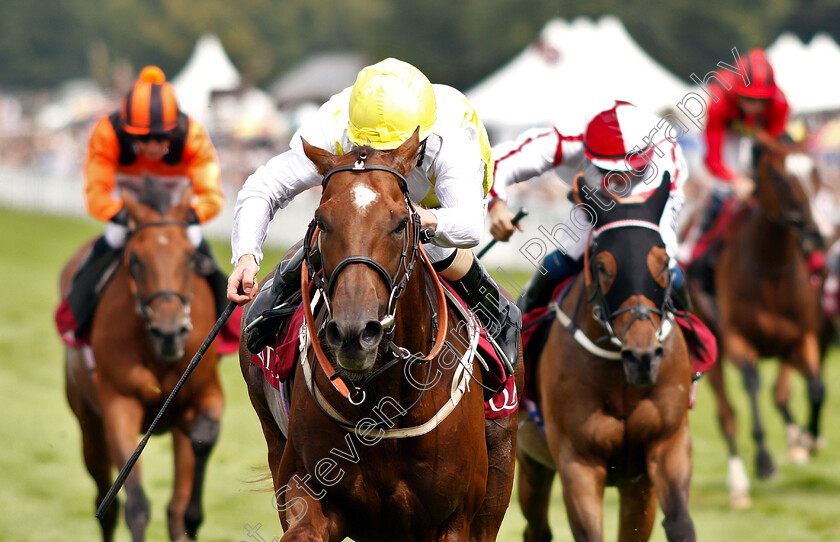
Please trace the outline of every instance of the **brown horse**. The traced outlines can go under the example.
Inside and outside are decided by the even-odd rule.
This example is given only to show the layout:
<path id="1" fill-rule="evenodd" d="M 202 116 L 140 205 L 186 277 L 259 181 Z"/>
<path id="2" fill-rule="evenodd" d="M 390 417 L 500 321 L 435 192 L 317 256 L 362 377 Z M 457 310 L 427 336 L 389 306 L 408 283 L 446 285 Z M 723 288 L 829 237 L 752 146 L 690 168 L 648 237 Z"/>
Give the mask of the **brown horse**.
<path id="1" fill-rule="evenodd" d="M 758 406 L 759 377 L 756 364 L 760 357 L 776 357 L 800 371 L 807 381 L 810 406 L 810 419 L 805 432 L 800 431 L 787 406 L 788 385 L 787 368 L 781 369 L 774 396 L 775 402 L 787 426 L 791 458 L 797 461 L 806 461 L 819 437 L 819 419 L 824 392 L 820 369 L 822 354 L 824 324 L 819 309 L 819 288 L 813 286 L 803 246 L 818 238 L 818 232 L 811 218 L 809 202 L 801 183 L 785 169 L 785 155 L 759 147 L 756 163 L 755 205 L 733 222 L 723 243 L 714 276 L 715 292 L 714 301 L 698 290 L 692 292 L 699 314 L 710 324 L 722 345 L 721 354 L 734 363 L 741 373 L 751 403 L 754 440 L 757 446 L 756 469 L 759 478 L 769 478 L 775 471 L 775 465 L 765 443 L 764 431 Z M 730 452 L 727 481 L 732 507 L 742 508 L 750 505 L 748 476 L 737 451 L 734 413 L 725 391 L 723 368 L 719 362 L 709 375 L 717 400 L 719 421 Z"/>
<path id="2" fill-rule="evenodd" d="M 611 202 L 607 192 L 584 204 L 576 182 L 573 193 L 578 205 L 586 205 L 596 218 L 593 228 L 594 243 L 587 248 L 583 281 L 579 275 L 561 302 L 552 304 L 555 315 L 535 370 L 535 402 L 542 414 L 548 451 L 521 445 L 517 454 L 520 463 L 519 492 L 520 504 L 527 523 L 525 542 L 543 542 L 552 538 L 548 523 L 548 505 L 555 470 L 560 474 L 567 514 L 575 541 L 603 540 L 603 494 L 606 486 L 617 486 L 620 496 L 619 541 L 648 540 L 652 532 L 658 500 L 666 516 L 663 523 L 668 541 L 694 541 L 695 532 L 688 508 L 689 488 L 692 472 L 691 441 L 687 415 L 692 374 L 685 339 L 666 308 L 670 284 L 669 260 L 658 227 L 670 187 L 667 173 L 658 189 L 645 202 Z"/>
<path id="3" fill-rule="evenodd" d="M 325 177 L 322 198 L 303 246 L 319 246 L 324 276 L 312 274 L 318 297 L 326 300 L 326 309 L 306 313 L 307 349 L 296 368 L 292 386 L 288 432 L 284 434 L 279 395 L 250 361 L 242 336 L 241 367 L 266 438 L 277 507 L 287 541 L 307 540 L 414 541 L 495 540 L 510 498 L 513 482 L 516 417 L 484 422 L 481 370 L 471 359 L 469 345 L 476 338 L 468 317 L 448 303 L 421 246 L 419 218 L 408 197 L 405 179 L 414 167 L 419 142 L 416 134 L 393 152 L 380 152 L 363 146 L 339 157 L 304 143 L 304 151 Z M 303 306 L 310 307 L 308 264 L 304 269 Z"/>
<path id="4" fill-rule="evenodd" d="M 120 469 L 135 450 L 139 435 L 145 432 L 216 320 L 214 298 L 207 281 L 197 276 L 194 269 L 198 260 L 186 233 L 191 189 L 186 190 L 180 203 L 163 212 L 169 202 L 163 203 L 163 194 L 143 193 L 139 202 L 127 193 L 122 196 L 134 228 L 125 246 L 123 259 L 101 295 L 91 328 L 92 359 L 87 348 L 66 350 L 66 391 L 69 402 L 81 426 L 85 463 L 98 488 L 96 504 L 101 503 L 112 483 L 112 468 Z M 206 462 L 218 435 L 223 403 L 215 345 L 211 347 L 184 385 L 158 429 L 172 431 L 175 460 L 174 492 L 167 510 L 169 535 L 172 540 L 195 539 L 202 517 L 201 497 Z M 125 483 L 126 497 L 125 518 L 134 541 L 142 541 L 150 515 L 150 505 L 141 486 L 139 461 Z M 61 294 L 67 292 L 72 277 L 90 244 L 73 256 L 61 275 Z M 104 541 L 112 541 L 118 515 L 116 503 L 100 520 Z"/>

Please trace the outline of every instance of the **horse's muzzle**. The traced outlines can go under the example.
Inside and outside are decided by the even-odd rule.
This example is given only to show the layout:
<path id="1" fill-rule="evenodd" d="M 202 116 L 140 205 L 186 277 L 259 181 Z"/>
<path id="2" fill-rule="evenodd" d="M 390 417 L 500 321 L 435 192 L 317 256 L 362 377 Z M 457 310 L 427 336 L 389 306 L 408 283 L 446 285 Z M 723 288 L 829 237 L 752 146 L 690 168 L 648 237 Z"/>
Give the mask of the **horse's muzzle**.
<path id="1" fill-rule="evenodd" d="M 154 327 L 149 327 L 149 334 L 151 338 L 158 358 L 162 361 L 168 363 L 175 363 L 181 360 L 185 354 L 185 341 L 190 330 L 189 326 L 183 325 L 173 331 L 165 331 L 160 328 Z"/>
<path id="2" fill-rule="evenodd" d="M 376 320 L 371 320 L 360 322 L 337 321 L 333 320 L 326 327 L 326 338 L 327 342 L 335 354 L 336 360 L 341 367 L 351 373 L 361 373 L 368 372 L 372 367 L 376 359 L 377 350 L 384 333 L 382 324 Z"/>
<path id="3" fill-rule="evenodd" d="M 648 386 L 657 383 L 659 370 L 664 356 L 664 348 L 660 345 L 654 346 L 626 348 L 621 350 L 621 354 L 625 378 L 628 384 L 632 386 Z"/>

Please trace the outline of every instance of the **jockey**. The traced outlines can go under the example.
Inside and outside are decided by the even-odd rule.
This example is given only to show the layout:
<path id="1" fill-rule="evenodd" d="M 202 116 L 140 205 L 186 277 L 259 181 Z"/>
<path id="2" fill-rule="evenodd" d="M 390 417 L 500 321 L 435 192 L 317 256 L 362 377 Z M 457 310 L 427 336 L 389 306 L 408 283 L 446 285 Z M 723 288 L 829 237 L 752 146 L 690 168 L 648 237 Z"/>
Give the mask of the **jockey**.
<path id="1" fill-rule="evenodd" d="M 491 153 L 485 129 L 463 95 L 452 87 L 431 84 L 424 74 L 408 63 L 389 58 L 361 70 L 354 85 L 335 95 L 319 109 L 317 117 L 301 126 L 292 139 L 289 150 L 273 158 L 248 178 L 237 198 L 232 235 L 232 263 L 236 264 L 228 283 L 228 298 L 241 304 L 257 297 L 257 274 L 263 255 L 261 249 L 271 218 L 298 194 L 320 184 L 322 177 L 303 152 L 301 138 L 318 147 L 344 153 L 356 146 L 368 145 L 379 150 L 393 150 L 409 138 L 419 125 L 421 143 L 417 166 L 407 177 L 410 198 L 417 202 L 422 226 L 435 232 L 433 238 L 423 246 L 437 270 L 465 300 L 487 330 L 496 329 L 495 341 L 510 363 L 516 363 L 521 320 L 518 308 L 502 295 L 498 286 L 470 250 L 480 242 L 485 216 L 484 198 L 492 183 Z M 295 308 L 292 298 L 299 294 L 303 250 L 299 249 L 291 260 L 280 262 L 272 283 L 267 281 L 249 312 L 252 318 L 270 309 L 292 312 Z M 248 345 L 253 352 L 260 352 L 276 331 L 276 327 L 249 332 Z"/>
<path id="2" fill-rule="evenodd" d="M 708 118 L 704 132 L 706 147 L 704 163 L 713 180 L 712 192 L 699 223 L 699 228 L 690 235 L 684 254 L 688 254 L 689 250 L 714 223 L 725 202 L 734 195 L 740 200 L 746 200 L 753 192 L 754 184 L 742 160 L 737 159 L 744 139 L 757 141 L 771 148 L 779 148 L 778 140 L 784 135 L 789 116 L 789 108 L 785 95 L 775 82 L 772 68 L 762 50 L 754 49 L 738 63 L 742 70 L 738 73 L 727 71 L 719 74 L 722 81 L 713 78 L 708 90 L 716 96 L 708 103 Z M 692 254 L 685 259 L 694 259 Z"/>
<path id="3" fill-rule="evenodd" d="M 173 202 L 177 202 L 183 189 L 191 183 L 195 194 L 187 230 L 188 237 L 199 253 L 213 263 L 207 277 L 214 292 L 218 311 L 222 310 L 226 304 L 227 279 L 216 266 L 209 244 L 202 237 L 199 225 L 216 216 L 224 206 L 219 163 L 215 149 L 204 127 L 180 111 L 172 85 L 165 80 L 164 74 L 157 66 L 147 66 L 141 72 L 131 91 L 124 98 L 121 109 L 103 117 L 96 126 L 90 138 L 85 167 L 85 194 L 87 210 L 93 217 L 106 222 L 104 234 L 95 241 L 89 254 L 77 270 L 66 301 L 77 325 L 76 334 L 80 338 L 90 324 L 96 305 L 101 275 L 117 260 L 130 232 L 129 217 L 118 194 L 119 190 L 126 190 L 138 196 L 147 177 L 173 194 Z"/>
<path id="4" fill-rule="evenodd" d="M 684 202 L 683 186 L 687 178 L 687 165 L 678 143 L 682 133 L 665 121 L 625 101 L 616 101 L 613 105 L 575 126 L 531 129 L 520 135 L 516 140 L 499 144 L 492 149 L 495 162 L 495 179 L 489 210 L 492 234 L 497 240 L 507 241 L 515 229 L 511 221 L 513 215 L 505 205 L 506 187 L 532 178 L 560 165 L 583 174 L 584 194 L 592 195 L 592 188 L 602 187 L 617 197 L 633 200 L 645 198 L 656 189 L 666 171 L 671 175 L 670 195 L 660 222 L 660 232 L 669 256 L 673 291 L 681 290 L 682 275 L 676 262 L 678 218 Z M 518 303 L 523 314 L 547 304 L 556 286 L 582 269 L 589 227 L 570 213 L 562 228 L 563 233 L 555 242 L 559 248 L 546 257 L 528 284 Z M 598 196 L 592 196 L 592 204 L 597 204 Z M 601 197 L 601 206 L 609 202 Z"/>

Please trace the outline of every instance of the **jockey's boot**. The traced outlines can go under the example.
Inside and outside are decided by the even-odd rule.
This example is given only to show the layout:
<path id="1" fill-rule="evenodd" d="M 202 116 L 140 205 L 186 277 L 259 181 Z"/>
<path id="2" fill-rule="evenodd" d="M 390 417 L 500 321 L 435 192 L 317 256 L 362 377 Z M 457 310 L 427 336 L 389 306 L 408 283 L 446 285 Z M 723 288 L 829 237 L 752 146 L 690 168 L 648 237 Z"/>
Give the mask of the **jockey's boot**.
<path id="1" fill-rule="evenodd" d="M 517 305 L 523 315 L 537 308 L 545 307 L 551 300 L 551 296 L 557 285 L 578 273 L 582 268 L 582 262 L 575 260 L 558 250 L 546 257 L 543 263 L 545 274 L 539 268 L 527 284 L 525 290 L 517 301 Z"/>
<path id="2" fill-rule="evenodd" d="M 227 296 L 227 277 L 220 269 L 213 252 L 209 244 L 203 238 L 196 250 L 201 257 L 196 266 L 197 273 L 207 279 L 213 293 L 216 306 L 216 314 L 218 318 L 224 310 L 228 303 Z"/>
<path id="3" fill-rule="evenodd" d="M 245 329 L 246 335 L 246 343 L 249 351 L 256 354 L 260 352 L 273 341 L 278 328 L 283 319 L 294 313 L 298 306 L 301 298 L 300 288 L 302 265 L 304 257 L 304 250 L 301 246 L 290 259 L 280 260 L 272 278 L 263 283 L 248 312 Z M 316 250 L 310 256 L 314 266 L 319 264 L 319 255 Z"/>
<path id="4" fill-rule="evenodd" d="M 76 337 L 80 339 L 89 330 L 100 295 L 112 273 L 107 272 L 111 266 L 117 267 L 122 248 L 112 248 L 106 241 L 104 236 L 100 236 L 94 243 L 88 255 L 79 266 L 73 278 L 70 289 L 67 294 L 67 302 L 78 326 L 75 332 Z"/>
<path id="5" fill-rule="evenodd" d="M 477 318 L 500 353 L 504 357 L 502 361 L 509 374 L 513 374 L 519 355 L 519 341 L 522 324 L 521 313 L 517 306 L 503 295 L 498 285 L 487 272 L 479 260 L 473 254 L 473 261 L 467 273 L 461 279 L 449 281 L 453 288 L 466 303 Z"/>

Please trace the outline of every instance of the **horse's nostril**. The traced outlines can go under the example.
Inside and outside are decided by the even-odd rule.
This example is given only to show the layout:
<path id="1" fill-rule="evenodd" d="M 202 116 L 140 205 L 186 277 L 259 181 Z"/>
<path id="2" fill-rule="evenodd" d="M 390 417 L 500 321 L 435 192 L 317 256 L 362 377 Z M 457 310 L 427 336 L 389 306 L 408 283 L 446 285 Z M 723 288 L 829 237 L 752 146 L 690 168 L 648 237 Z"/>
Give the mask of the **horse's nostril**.
<path id="1" fill-rule="evenodd" d="M 661 360 L 664 356 L 664 348 L 661 346 L 659 346 L 655 348 L 654 353 L 654 359 L 659 360 Z"/>
<path id="2" fill-rule="evenodd" d="M 360 342 L 367 347 L 374 347 L 380 340 L 383 333 L 383 328 L 380 322 L 376 320 L 370 320 L 365 326 L 361 335 Z"/>
<path id="3" fill-rule="evenodd" d="M 326 337 L 328 342 L 332 347 L 337 348 L 341 346 L 343 338 L 341 332 L 337 323 L 333 321 L 327 324 L 326 331 Z"/>

